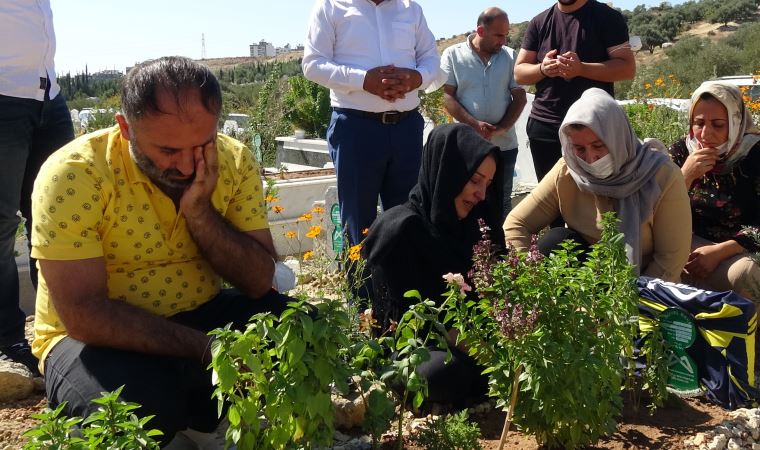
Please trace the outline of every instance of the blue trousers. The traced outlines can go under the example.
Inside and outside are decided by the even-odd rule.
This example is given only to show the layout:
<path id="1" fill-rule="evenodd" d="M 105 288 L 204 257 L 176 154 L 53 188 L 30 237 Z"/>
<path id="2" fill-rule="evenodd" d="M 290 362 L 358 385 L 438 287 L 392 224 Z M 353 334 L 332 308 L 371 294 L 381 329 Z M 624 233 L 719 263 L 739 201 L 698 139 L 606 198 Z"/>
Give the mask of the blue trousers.
<path id="1" fill-rule="evenodd" d="M 327 134 L 328 147 L 336 170 L 338 194 L 342 224 L 350 245 L 357 245 L 364 237 L 361 230 L 369 227 L 377 216 L 378 195 L 384 210 L 408 201 L 409 190 L 416 184 L 421 161 L 423 121 L 422 115 L 415 111 L 396 124 L 384 124 L 377 120 L 345 112 L 333 111 Z"/>
<path id="2" fill-rule="evenodd" d="M 19 222 L 17 211 L 21 211 L 26 220 L 27 233 L 31 232 L 31 199 L 33 184 L 40 167 L 50 154 L 74 138 L 74 132 L 70 115 L 62 94 L 51 100 L 46 93 L 46 101 L 40 101 L 0 95 L 0 347 L 21 341 L 24 337 L 24 315 L 19 306 L 19 293 L 18 274 L 14 253 L 15 235 Z M 33 283 L 36 287 L 36 265 L 31 259 L 30 268 Z"/>

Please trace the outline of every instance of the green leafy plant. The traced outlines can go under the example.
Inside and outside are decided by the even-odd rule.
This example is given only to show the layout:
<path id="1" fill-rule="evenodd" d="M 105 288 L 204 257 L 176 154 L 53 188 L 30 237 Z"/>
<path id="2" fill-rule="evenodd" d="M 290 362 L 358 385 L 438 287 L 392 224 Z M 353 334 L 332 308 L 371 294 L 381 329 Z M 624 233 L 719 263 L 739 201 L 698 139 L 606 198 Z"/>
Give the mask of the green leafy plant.
<path id="1" fill-rule="evenodd" d="M 615 428 L 615 418 L 622 409 L 621 391 L 625 377 L 632 374 L 619 364 L 621 356 L 633 357 L 633 338 L 637 328 L 637 296 L 632 269 L 625 256 L 623 236 L 617 229 L 617 221 L 611 213 L 602 218 L 602 237 L 581 262 L 573 244 L 566 243 L 549 258 L 543 258 L 534 245 L 528 253 L 511 250 L 506 259 L 496 261 L 486 227 L 482 228 L 484 238 L 475 249 L 473 272 L 469 275 L 478 291 L 478 300 L 467 300 L 457 285 L 452 285 L 446 301 L 447 317 L 459 332 L 459 337 L 479 363 L 487 367 L 491 395 L 498 399 L 498 406 L 509 410 L 509 414 L 524 432 L 535 435 L 538 442 L 549 447 L 575 448 L 592 443 Z"/>
<path id="2" fill-rule="evenodd" d="M 639 409 L 641 401 L 639 393 L 643 390 L 649 394 L 649 408 L 651 414 L 658 407 L 662 406 L 668 398 L 667 381 L 669 376 L 668 351 L 667 343 L 664 338 L 659 321 L 653 321 L 651 329 L 647 330 L 648 336 L 643 341 L 640 355 L 644 358 L 645 364 L 644 371 L 636 376 L 629 376 L 626 380 L 626 390 L 630 395 L 634 408 Z M 628 359 L 630 373 L 634 372 L 633 359 Z"/>
<path id="3" fill-rule="evenodd" d="M 285 94 L 283 101 L 285 109 L 285 118 L 293 127 L 304 130 L 309 135 L 324 138 L 330 118 L 330 95 L 328 89 L 313 82 L 300 75 L 288 78 L 288 89 Z"/>
<path id="4" fill-rule="evenodd" d="M 443 106 L 443 89 L 439 89 L 429 93 L 420 91 L 420 109 L 422 114 L 430 119 L 435 126 L 444 124 L 450 122 L 450 116 Z"/>
<path id="5" fill-rule="evenodd" d="M 23 436 L 29 439 L 23 449 L 27 450 L 58 449 L 77 450 L 124 449 L 159 449 L 159 444 L 152 438 L 163 434 L 158 430 L 146 429 L 146 424 L 153 416 L 141 418 L 134 414 L 139 405 L 122 401 L 118 398 L 123 390 L 123 386 L 110 393 L 106 393 L 92 402 L 100 406 L 86 418 L 69 418 L 62 414 L 65 404 L 61 404 L 54 410 L 46 409 L 43 413 L 31 415 L 34 419 L 41 420 L 41 424 L 25 432 Z M 78 432 L 81 436 L 75 436 Z M 75 430 L 78 425 L 79 431 Z"/>
<path id="6" fill-rule="evenodd" d="M 381 341 L 387 344 L 393 343 L 393 348 L 396 352 L 395 357 L 391 359 L 389 367 L 385 369 L 380 379 L 388 385 L 395 383 L 401 387 L 399 415 L 397 421 L 398 434 L 397 439 L 397 446 L 399 450 L 403 448 L 403 409 L 411 397 L 412 408 L 418 409 L 428 394 L 427 380 L 418 374 L 416 368 L 430 359 L 429 347 L 434 346 L 448 352 L 448 345 L 446 341 L 447 331 L 439 319 L 442 310 L 431 300 L 422 300 L 418 291 L 410 291 L 405 293 L 406 298 L 415 298 L 419 301 L 412 305 L 408 311 L 404 314 L 395 331 L 395 339 Z M 448 354 L 447 361 L 452 356 Z"/>
<path id="7" fill-rule="evenodd" d="M 468 420 L 467 410 L 455 414 L 443 417 L 439 417 L 430 422 L 412 437 L 412 442 L 416 445 L 426 450 L 482 450 L 478 440 L 480 433 L 479 425 Z"/>
<path id="8" fill-rule="evenodd" d="M 346 335 L 341 332 L 349 320 L 340 302 L 326 301 L 310 307 L 304 300 L 290 304 L 278 319 L 270 313 L 255 314 L 244 331 L 232 330 L 228 327 L 211 332 L 215 337 L 212 347 L 212 365 L 220 415 L 226 402 L 230 404 L 227 415 L 230 425 L 226 434 L 227 442 L 236 444 L 238 449 L 283 449 L 296 445 L 305 447 L 324 446 L 332 443 L 333 429 L 333 409 L 330 395 L 333 384 L 340 392 L 347 393 L 349 369 L 340 357 L 340 349 L 349 345 Z"/>
<path id="9" fill-rule="evenodd" d="M 389 429 L 391 422 L 395 415 L 395 404 L 387 386 L 380 380 L 378 374 L 381 367 L 389 366 L 387 349 L 393 348 L 393 337 L 372 338 L 371 333 L 374 324 L 370 313 L 361 313 L 359 321 L 359 329 L 353 328 L 347 330 L 352 344 L 346 348 L 344 356 L 353 369 L 352 384 L 359 393 L 365 408 L 365 413 L 362 426 L 363 430 L 369 433 L 372 438 L 372 448 L 378 448 L 382 434 Z"/>
<path id="10" fill-rule="evenodd" d="M 427 396 L 427 381 L 417 373 L 417 367 L 430 359 L 430 348 L 449 349 L 446 340 L 447 331 L 440 322 L 441 309 L 429 300 L 422 301 L 417 291 L 409 291 L 405 295 L 418 300 L 402 317 L 398 323 L 392 323 L 391 327 L 378 337 L 373 337 L 373 332 L 378 326 L 372 315 L 372 311 L 368 310 L 358 315 L 359 321 L 358 333 L 350 333 L 353 344 L 347 349 L 347 357 L 355 373 L 353 380 L 363 399 L 366 411 L 364 421 L 364 429 L 373 436 L 373 448 L 377 448 L 380 436 L 388 429 L 395 414 L 394 400 L 398 407 L 397 426 L 397 446 L 402 449 L 403 443 L 402 435 L 403 431 L 404 410 L 409 401 L 414 409 L 419 408 Z"/>

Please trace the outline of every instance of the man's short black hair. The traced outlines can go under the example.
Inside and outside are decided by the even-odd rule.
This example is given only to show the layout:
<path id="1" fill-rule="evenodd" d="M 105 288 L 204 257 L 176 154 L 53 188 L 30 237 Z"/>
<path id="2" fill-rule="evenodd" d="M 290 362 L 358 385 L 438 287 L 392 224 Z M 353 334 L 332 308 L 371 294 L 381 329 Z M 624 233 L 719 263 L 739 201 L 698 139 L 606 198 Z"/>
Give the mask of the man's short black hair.
<path id="1" fill-rule="evenodd" d="M 508 17 L 507 13 L 497 8 L 491 8 L 486 10 L 479 15 L 477 22 L 477 26 L 482 26 L 487 27 L 491 25 L 495 20 L 500 19 L 504 19 L 508 21 Z"/>
<path id="2" fill-rule="evenodd" d="M 181 111 L 188 91 L 198 90 L 202 104 L 208 112 L 217 116 L 221 113 L 222 100 L 221 89 L 217 79 L 207 67 L 184 57 L 171 56 L 147 61 L 139 64 L 129 71 L 124 81 L 122 89 L 121 105 L 122 113 L 129 120 L 138 119 L 148 114 L 166 113 L 160 109 L 157 101 L 159 90 L 172 97 Z"/>

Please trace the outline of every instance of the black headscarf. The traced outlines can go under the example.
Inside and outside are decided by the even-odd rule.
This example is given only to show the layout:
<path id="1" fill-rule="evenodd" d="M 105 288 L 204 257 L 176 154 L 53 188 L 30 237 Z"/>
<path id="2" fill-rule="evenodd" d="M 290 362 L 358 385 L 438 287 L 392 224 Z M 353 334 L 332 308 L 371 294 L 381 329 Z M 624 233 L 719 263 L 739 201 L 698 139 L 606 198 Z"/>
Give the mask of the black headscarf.
<path id="1" fill-rule="evenodd" d="M 424 251 L 442 258 L 442 265 L 450 267 L 450 271 L 466 274 L 471 266 L 472 246 L 481 238 L 477 220 L 482 217 L 491 230 L 491 240 L 503 249 L 504 243 L 501 220 L 504 176 L 500 162 L 501 155 L 498 147 L 480 137 L 471 127 L 463 124 L 447 124 L 436 128 L 432 131 L 424 148 L 418 182 L 411 191 L 407 202 L 384 212 L 372 226 L 364 244 L 363 253 L 370 265 L 381 263 L 400 237 L 406 232 L 406 225 L 412 220 L 423 220 L 432 239 L 425 240 L 431 248 L 414 249 L 414 251 Z M 486 199 L 476 205 L 464 219 L 458 219 L 454 203 L 455 199 L 489 153 L 496 159 L 496 170 L 494 178 L 486 193 Z"/>

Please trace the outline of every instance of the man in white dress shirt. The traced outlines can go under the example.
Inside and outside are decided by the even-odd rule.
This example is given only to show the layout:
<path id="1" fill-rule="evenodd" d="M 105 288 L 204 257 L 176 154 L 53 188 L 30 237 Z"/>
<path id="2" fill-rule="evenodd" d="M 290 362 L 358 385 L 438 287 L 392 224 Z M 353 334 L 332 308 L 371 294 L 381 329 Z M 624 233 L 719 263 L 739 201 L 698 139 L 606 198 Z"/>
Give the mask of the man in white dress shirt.
<path id="1" fill-rule="evenodd" d="M 369 227 L 375 218 L 378 195 L 384 209 L 403 203 L 416 182 L 421 158 L 423 120 L 417 109 L 419 105 L 418 90 L 425 88 L 438 78 L 440 61 L 434 36 L 427 26 L 421 7 L 412 0 L 317 0 L 311 15 L 302 66 L 306 78 L 330 88 L 333 111 L 327 134 L 328 146 L 336 169 L 341 219 L 350 244 L 358 244 L 363 238 L 362 230 Z"/>
<path id="2" fill-rule="evenodd" d="M 22 363 L 38 376 L 37 362 L 24 336 L 25 317 L 19 306 L 19 290 L 18 275 L 14 254 L 15 234 L 19 224 L 18 211 L 27 219 L 27 231 L 31 231 L 31 196 L 34 180 L 41 165 L 51 153 L 74 138 L 74 133 L 70 114 L 56 80 L 54 58 L 56 46 L 52 15 L 49 0 L 1 0 L 0 5 L 0 318 L 0 358 Z M 29 264 L 33 282 L 36 288 L 36 268 L 33 259 Z"/>

